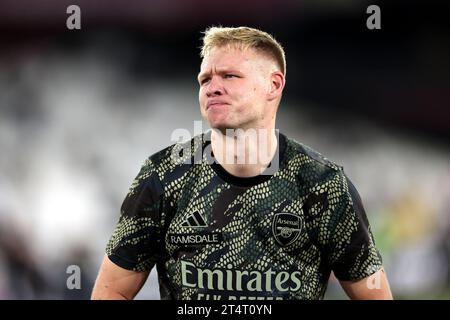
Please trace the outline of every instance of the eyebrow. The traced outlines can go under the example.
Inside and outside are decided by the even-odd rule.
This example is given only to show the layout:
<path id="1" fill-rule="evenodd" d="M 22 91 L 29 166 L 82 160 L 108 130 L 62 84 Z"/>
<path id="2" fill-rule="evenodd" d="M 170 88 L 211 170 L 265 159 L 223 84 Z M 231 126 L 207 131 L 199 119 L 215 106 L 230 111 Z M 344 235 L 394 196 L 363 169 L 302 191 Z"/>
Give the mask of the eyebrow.
<path id="1" fill-rule="evenodd" d="M 237 69 L 228 68 L 219 69 L 217 73 L 221 75 L 226 74 L 233 73 L 242 75 L 242 71 L 238 71 Z M 197 77 L 197 78 L 199 81 L 211 75 L 211 72 L 209 71 L 205 71 L 207 72 L 200 72 Z"/>

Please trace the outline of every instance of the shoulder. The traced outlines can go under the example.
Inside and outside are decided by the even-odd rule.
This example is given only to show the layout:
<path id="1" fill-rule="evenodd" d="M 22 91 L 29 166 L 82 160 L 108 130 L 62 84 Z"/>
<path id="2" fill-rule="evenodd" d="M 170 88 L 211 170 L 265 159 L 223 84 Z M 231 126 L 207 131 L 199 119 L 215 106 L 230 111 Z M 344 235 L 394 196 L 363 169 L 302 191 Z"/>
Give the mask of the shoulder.
<path id="1" fill-rule="evenodd" d="M 309 146 L 299 142 L 294 139 L 286 137 L 287 148 L 286 151 L 287 155 L 286 156 L 289 166 L 295 166 L 304 171 L 308 171 L 314 174 L 343 174 L 343 167 L 327 158 L 319 152 Z"/>
<path id="2" fill-rule="evenodd" d="M 287 165 L 291 167 L 294 166 L 294 171 L 301 184 L 314 190 L 327 190 L 335 196 L 341 195 L 345 201 L 350 201 L 356 211 L 364 212 L 361 198 L 356 188 L 345 172 L 342 166 L 330 160 L 317 151 L 306 145 L 298 142 L 292 139 L 287 139 L 288 148 L 287 149 L 290 154 L 287 158 L 293 163 Z"/>
<path id="3" fill-rule="evenodd" d="M 174 173 L 180 174 L 189 170 L 195 162 L 201 160 L 204 140 L 204 134 L 200 134 L 187 141 L 173 144 L 168 146 L 163 149 L 158 151 L 151 155 L 145 160 L 140 173 L 149 174 L 147 175 L 156 174 L 160 181 L 166 180 Z"/>

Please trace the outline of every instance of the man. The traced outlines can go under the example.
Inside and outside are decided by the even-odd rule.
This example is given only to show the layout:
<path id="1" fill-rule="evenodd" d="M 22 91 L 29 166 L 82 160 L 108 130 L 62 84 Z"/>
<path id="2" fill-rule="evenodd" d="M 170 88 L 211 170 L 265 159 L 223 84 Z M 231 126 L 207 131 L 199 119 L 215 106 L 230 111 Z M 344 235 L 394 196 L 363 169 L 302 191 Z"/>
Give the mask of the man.
<path id="1" fill-rule="evenodd" d="M 277 41 L 267 33 L 251 28 L 222 28 L 212 27 L 205 32 L 201 69 L 198 76 L 201 113 L 213 130 L 184 144 L 173 145 L 155 154 L 146 160 L 122 205 L 120 219 L 108 246 L 92 295 L 92 299 L 132 299 L 140 290 L 153 266 L 157 266 L 161 299 L 322 299 L 332 270 L 348 296 L 353 299 L 392 299 L 391 293 L 359 195 L 340 167 L 306 146 L 288 138 L 275 130 L 276 113 L 285 83 L 286 67 L 284 51 Z"/>

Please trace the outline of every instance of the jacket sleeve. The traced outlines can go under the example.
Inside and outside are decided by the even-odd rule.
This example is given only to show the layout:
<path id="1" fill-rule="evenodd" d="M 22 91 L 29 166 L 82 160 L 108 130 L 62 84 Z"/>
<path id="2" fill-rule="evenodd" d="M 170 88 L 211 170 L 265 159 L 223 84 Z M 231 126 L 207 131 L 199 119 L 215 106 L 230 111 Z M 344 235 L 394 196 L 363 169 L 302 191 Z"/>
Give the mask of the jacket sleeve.
<path id="1" fill-rule="evenodd" d="M 164 191 L 162 184 L 157 174 L 154 170 L 152 161 L 147 159 L 132 184 L 122 204 L 120 212 L 120 216 L 112 236 L 107 245 L 106 252 L 110 260 L 119 266 L 126 269 L 137 271 L 150 271 L 161 256 L 163 249 L 163 235 L 161 223 L 161 211 Z"/>
<path id="2" fill-rule="evenodd" d="M 346 176 L 342 170 L 339 170 L 334 178 L 328 192 L 328 201 L 330 205 L 329 210 L 322 222 L 321 230 L 325 230 L 323 239 L 326 239 L 326 249 L 329 266 L 339 280 L 358 280 L 370 276 L 382 267 L 382 259 L 380 254 L 376 247 L 373 235 L 360 197 L 356 189 L 350 180 Z"/>

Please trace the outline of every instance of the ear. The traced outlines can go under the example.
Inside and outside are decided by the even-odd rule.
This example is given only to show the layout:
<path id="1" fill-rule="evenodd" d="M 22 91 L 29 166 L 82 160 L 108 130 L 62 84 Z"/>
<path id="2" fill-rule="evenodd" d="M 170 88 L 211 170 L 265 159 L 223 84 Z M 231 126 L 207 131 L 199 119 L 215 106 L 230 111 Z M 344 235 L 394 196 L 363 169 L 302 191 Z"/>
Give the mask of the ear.
<path id="1" fill-rule="evenodd" d="M 278 71 L 275 71 L 271 73 L 270 78 L 270 89 L 268 93 L 268 100 L 270 101 L 281 97 L 285 84 L 285 77 L 282 72 Z"/>

